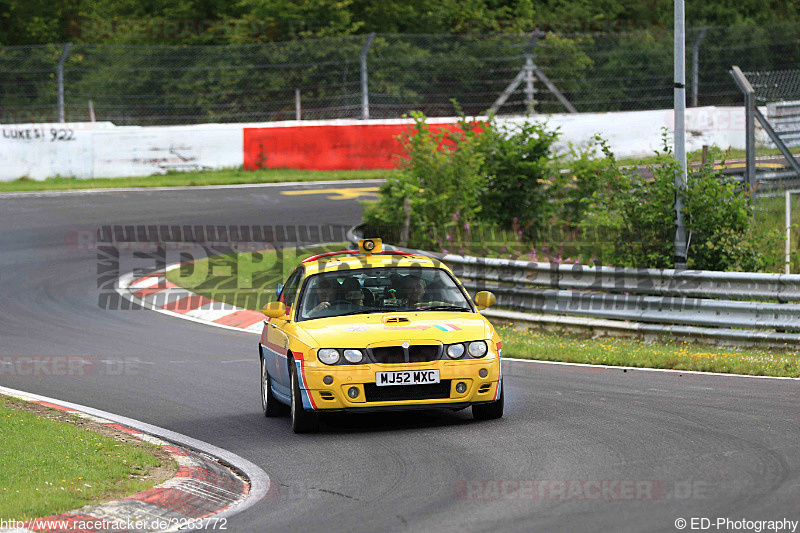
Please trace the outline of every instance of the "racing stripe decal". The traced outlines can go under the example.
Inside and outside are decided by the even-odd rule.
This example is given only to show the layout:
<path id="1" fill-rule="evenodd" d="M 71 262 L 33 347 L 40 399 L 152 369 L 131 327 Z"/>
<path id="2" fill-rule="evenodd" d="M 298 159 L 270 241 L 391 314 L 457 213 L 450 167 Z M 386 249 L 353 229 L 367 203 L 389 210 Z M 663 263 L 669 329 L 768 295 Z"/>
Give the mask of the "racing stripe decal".
<path id="1" fill-rule="evenodd" d="M 307 386 L 304 374 L 304 362 L 302 358 L 296 358 L 295 361 L 296 368 L 300 389 L 301 396 L 304 409 L 311 410 L 315 410 L 316 406 L 311 396 L 307 390 Z"/>
<path id="2" fill-rule="evenodd" d="M 498 357 L 500 368 L 498 384 L 495 396 L 494 395 L 494 400 L 498 399 L 500 395 L 502 387 L 502 356 L 501 343 L 497 341 L 496 348 L 497 346 Z"/>

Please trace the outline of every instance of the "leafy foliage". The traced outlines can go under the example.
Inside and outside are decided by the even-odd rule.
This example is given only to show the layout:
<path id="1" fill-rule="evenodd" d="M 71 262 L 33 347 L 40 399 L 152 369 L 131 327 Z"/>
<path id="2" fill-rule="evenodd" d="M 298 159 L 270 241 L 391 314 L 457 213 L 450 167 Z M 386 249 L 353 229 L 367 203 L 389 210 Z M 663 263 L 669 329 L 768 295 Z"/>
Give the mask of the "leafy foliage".
<path id="1" fill-rule="evenodd" d="M 663 150 L 657 154 L 657 163 L 649 168 L 653 175 L 652 181 L 645 182 L 640 178 L 629 175 L 616 168 L 612 153 L 605 142 L 600 141 L 609 170 L 593 199 L 594 222 L 616 230 L 615 246 L 606 258 L 612 265 L 645 268 L 669 268 L 673 265 L 676 195 L 675 176 L 680 170 L 679 164 L 673 157 L 665 132 Z M 688 172 L 686 187 L 681 191 L 684 202 L 684 222 L 687 229 L 689 244 L 687 268 L 702 270 L 734 270 L 759 271 L 772 264 L 761 252 L 761 246 L 776 239 L 776 235 L 759 235 L 752 229 L 751 218 L 750 193 L 734 180 L 723 175 L 709 163 Z"/>
<path id="2" fill-rule="evenodd" d="M 405 216 L 404 205 L 407 198 L 410 206 L 410 227 L 414 228 L 410 246 L 432 248 L 436 243 L 440 227 L 453 216 L 467 225 L 477 219 L 481 210 L 480 197 L 486 180 L 482 171 L 486 162 L 483 142 L 479 140 L 480 131 L 489 125 L 485 123 L 473 124 L 462 117 L 457 128 L 431 127 L 421 113 L 413 113 L 414 124 L 411 130 L 400 137 L 408 156 L 401 161 L 400 172 L 386 181 L 381 187 L 380 202 L 364 204 L 364 219 L 373 232 L 398 241 Z"/>
<path id="3" fill-rule="evenodd" d="M 526 121 L 501 129 L 491 124 L 480 140 L 485 162 L 482 172 L 486 178 L 481 196 L 481 202 L 486 208 L 481 219 L 507 229 L 519 221 L 529 228 L 537 229 L 550 218 L 551 211 L 545 191 L 545 187 L 551 166 L 551 147 L 558 137 L 558 131 L 548 131 L 540 123 Z"/>
<path id="4" fill-rule="evenodd" d="M 431 34 L 436 33 L 527 33 L 537 28 L 584 32 L 645 25 L 655 31 L 672 27 L 672 2 L 667 0 L 612 0 L 601 2 L 506 0 L 384 0 L 221 0 L 214 2 L 203 0 L 66 0 L 54 3 L 41 0 L 0 0 L 3 22 L 0 26 L 0 44 L 54 43 L 85 40 L 86 36 L 75 32 L 75 21 L 90 19 L 107 21 L 129 19 L 140 23 L 146 21 L 190 20 L 212 22 L 216 27 L 205 35 L 188 38 L 187 44 L 234 42 L 282 41 L 301 38 L 339 36 L 370 32 Z M 697 25 L 766 24 L 797 20 L 800 12 L 797 1 L 751 0 L 736 2 L 724 0 L 687 3 L 686 18 Z M 226 32 L 218 30 L 235 23 L 253 24 L 265 30 L 256 33 Z M 136 42 L 135 34 L 127 42 Z M 88 41 L 99 42 L 90 36 Z"/>

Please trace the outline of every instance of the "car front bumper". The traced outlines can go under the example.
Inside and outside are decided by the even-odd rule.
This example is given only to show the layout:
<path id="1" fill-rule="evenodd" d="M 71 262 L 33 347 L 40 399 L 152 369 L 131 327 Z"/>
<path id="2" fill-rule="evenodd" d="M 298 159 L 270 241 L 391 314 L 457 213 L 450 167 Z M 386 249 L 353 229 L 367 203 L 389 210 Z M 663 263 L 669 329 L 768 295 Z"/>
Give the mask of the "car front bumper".
<path id="1" fill-rule="evenodd" d="M 398 365 L 394 364 L 339 365 L 327 367 L 305 367 L 304 372 L 305 391 L 310 396 L 312 409 L 321 411 L 332 410 L 401 410 L 405 408 L 461 408 L 472 404 L 490 402 L 498 398 L 501 372 L 499 357 L 466 360 L 440 360 L 429 362 Z M 414 371 L 439 369 L 440 382 L 436 384 L 381 386 L 376 385 L 376 373 L 384 371 Z M 459 393 L 456 388 L 460 382 L 466 385 L 464 392 Z M 359 393 L 353 398 L 347 393 L 354 387 Z M 331 385 L 326 385 L 323 380 L 327 375 L 333 379 Z M 485 370 L 486 377 L 481 377 L 481 370 Z"/>

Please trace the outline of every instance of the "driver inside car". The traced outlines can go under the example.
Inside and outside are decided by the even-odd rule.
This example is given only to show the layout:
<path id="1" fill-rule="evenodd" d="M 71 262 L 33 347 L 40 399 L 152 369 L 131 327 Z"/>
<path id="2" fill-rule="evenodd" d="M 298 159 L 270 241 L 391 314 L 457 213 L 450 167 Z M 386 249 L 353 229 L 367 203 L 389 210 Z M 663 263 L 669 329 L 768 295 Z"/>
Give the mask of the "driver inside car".
<path id="1" fill-rule="evenodd" d="M 325 279 L 321 279 L 317 285 L 316 289 L 319 302 L 311 311 L 311 313 L 318 313 L 330 307 L 332 302 L 336 299 L 337 288 L 332 281 Z"/>
<path id="2" fill-rule="evenodd" d="M 405 297 L 407 306 L 412 307 L 421 302 L 426 291 L 426 283 L 422 278 L 412 275 L 408 275 L 403 281 L 401 294 Z"/>

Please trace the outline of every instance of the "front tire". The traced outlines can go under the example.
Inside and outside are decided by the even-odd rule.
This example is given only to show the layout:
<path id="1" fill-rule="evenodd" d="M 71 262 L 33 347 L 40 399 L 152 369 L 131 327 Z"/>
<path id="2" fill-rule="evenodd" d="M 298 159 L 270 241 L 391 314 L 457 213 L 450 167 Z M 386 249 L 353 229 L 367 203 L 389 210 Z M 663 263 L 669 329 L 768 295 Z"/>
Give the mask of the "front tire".
<path id="1" fill-rule="evenodd" d="M 275 417 L 280 416 L 285 413 L 285 406 L 278 401 L 274 396 L 271 389 L 271 379 L 266 367 L 266 361 L 264 357 L 261 357 L 261 391 L 262 407 L 265 417 Z"/>
<path id="2" fill-rule="evenodd" d="M 290 408 L 292 429 L 294 433 L 307 433 L 317 431 L 319 423 L 319 418 L 317 414 L 306 410 L 303 407 L 297 372 L 294 362 L 292 360 L 291 373 L 291 404 Z"/>
<path id="3" fill-rule="evenodd" d="M 504 410 L 504 388 L 501 380 L 499 384 L 501 388 L 500 397 L 495 401 L 488 403 L 473 405 L 472 410 L 473 417 L 477 420 L 489 420 L 502 418 Z"/>

